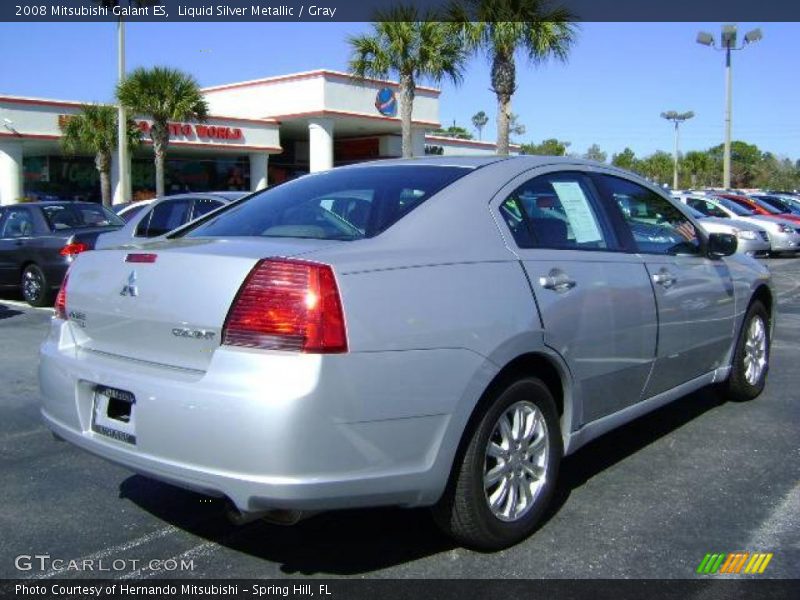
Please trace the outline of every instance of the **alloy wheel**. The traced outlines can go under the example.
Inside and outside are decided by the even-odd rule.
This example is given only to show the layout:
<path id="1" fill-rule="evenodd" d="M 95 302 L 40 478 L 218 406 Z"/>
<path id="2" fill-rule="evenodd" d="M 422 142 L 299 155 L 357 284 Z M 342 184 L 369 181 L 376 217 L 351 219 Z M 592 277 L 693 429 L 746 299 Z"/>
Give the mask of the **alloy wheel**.
<path id="1" fill-rule="evenodd" d="M 754 316 L 750 322 L 747 331 L 745 343 L 744 363 L 745 369 L 745 378 L 748 384 L 754 386 L 758 384 L 767 366 L 767 342 L 766 327 L 763 319 L 759 316 Z"/>
<path id="2" fill-rule="evenodd" d="M 534 403 L 522 401 L 514 404 L 501 414 L 494 426 L 485 450 L 483 481 L 485 498 L 493 515 L 501 521 L 510 522 L 518 521 L 528 513 L 545 484 L 549 457 L 548 430 L 543 414 Z"/>

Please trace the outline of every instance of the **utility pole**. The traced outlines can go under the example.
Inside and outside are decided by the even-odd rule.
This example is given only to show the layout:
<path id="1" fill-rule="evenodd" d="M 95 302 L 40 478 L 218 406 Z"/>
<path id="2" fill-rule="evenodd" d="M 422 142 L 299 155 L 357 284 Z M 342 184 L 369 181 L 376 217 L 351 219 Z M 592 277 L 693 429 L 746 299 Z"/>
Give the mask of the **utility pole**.
<path id="1" fill-rule="evenodd" d="M 694 117 L 695 113 L 692 111 L 681 113 L 674 111 L 661 112 L 661 117 L 669 121 L 674 123 L 674 158 L 673 181 L 672 190 L 678 189 L 679 169 L 679 125 L 683 122 Z"/>
<path id="2" fill-rule="evenodd" d="M 731 188 L 731 149 L 732 115 L 732 74 L 731 51 L 736 50 L 741 50 L 748 45 L 760 41 L 764 36 L 759 28 L 749 31 L 744 37 L 744 43 L 737 47 L 737 25 L 724 25 L 721 34 L 721 47 L 717 47 L 712 34 L 705 32 L 699 32 L 696 39 L 697 43 L 725 52 L 725 88 L 726 92 L 725 109 L 725 132 L 723 162 L 723 187 L 727 189 Z"/>

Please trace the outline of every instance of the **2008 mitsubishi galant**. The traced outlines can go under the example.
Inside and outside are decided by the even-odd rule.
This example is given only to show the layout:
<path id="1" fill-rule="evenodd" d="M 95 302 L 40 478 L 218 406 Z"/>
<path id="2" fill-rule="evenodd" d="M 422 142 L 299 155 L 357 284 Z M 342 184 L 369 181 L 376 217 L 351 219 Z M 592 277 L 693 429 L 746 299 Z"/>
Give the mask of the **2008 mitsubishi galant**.
<path id="1" fill-rule="evenodd" d="M 230 499 L 241 520 L 262 515 L 289 522 L 311 511 L 380 505 L 433 506 L 437 521 L 462 544 L 484 549 L 502 548 L 531 533 L 553 493 L 560 460 L 593 438 L 704 385 L 717 384 L 730 399 L 753 399 L 765 387 L 774 305 L 768 271 L 748 256 L 735 255 L 735 237 L 705 233 L 667 197 L 638 177 L 610 167 L 563 158 L 538 157 L 442 158 L 375 162 L 309 175 L 227 206 L 153 243 L 82 253 L 74 263 L 60 292 L 50 334 L 41 349 L 40 379 L 45 421 L 56 434 L 101 456 L 166 482 Z"/>

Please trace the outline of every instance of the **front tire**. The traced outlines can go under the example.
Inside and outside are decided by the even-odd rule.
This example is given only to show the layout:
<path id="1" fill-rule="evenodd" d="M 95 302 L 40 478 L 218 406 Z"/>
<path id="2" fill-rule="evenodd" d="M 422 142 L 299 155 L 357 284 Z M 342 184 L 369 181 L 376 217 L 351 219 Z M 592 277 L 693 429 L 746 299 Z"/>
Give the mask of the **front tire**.
<path id="1" fill-rule="evenodd" d="M 764 388 L 769 367 L 770 341 L 769 315 L 763 303 L 757 300 L 752 302 L 745 316 L 736 346 L 732 363 L 732 369 L 724 389 L 727 398 L 736 401 L 745 401 L 753 399 L 760 395 Z"/>
<path id="2" fill-rule="evenodd" d="M 52 294 L 49 284 L 45 275 L 41 268 L 35 264 L 29 264 L 23 271 L 21 281 L 21 290 L 23 297 L 31 306 L 38 307 L 47 306 L 52 300 Z"/>
<path id="3" fill-rule="evenodd" d="M 536 378 L 526 378 L 514 382 L 496 394 L 470 434 L 465 451 L 457 459 L 448 489 L 433 510 L 435 520 L 444 531 L 465 546 L 481 550 L 498 550 L 515 544 L 532 533 L 550 501 L 553 494 L 563 449 L 557 412 L 552 395 L 546 385 Z"/>

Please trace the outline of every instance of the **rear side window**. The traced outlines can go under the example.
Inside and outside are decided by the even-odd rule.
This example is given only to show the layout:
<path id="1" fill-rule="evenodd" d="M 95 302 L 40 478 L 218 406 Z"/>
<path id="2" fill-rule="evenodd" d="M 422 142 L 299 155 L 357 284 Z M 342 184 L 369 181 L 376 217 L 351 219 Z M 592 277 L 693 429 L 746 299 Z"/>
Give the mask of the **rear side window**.
<path id="1" fill-rule="evenodd" d="M 425 165 L 410 166 L 383 166 L 337 169 L 300 178 L 253 196 L 190 230 L 188 237 L 209 236 L 231 237 L 248 236 L 306 238 L 334 240 L 355 240 L 372 237 L 384 231 L 440 190 L 472 170 L 464 167 L 445 167 Z"/>
<path id="2" fill-rule="evenodd" d="M 111 211 L 101 205 L 82 204 L 43 205 L 42 211 L 52 232 L 67 229 L 97 227 L 122 226 L 124 222 Z"/>
<path id="3" fill-rule="evenodd" d="M 178 227 L 187 222 L 191 205 L 191 200 L 168 200 L 160 202 L 143 218 L 138 227 L 136 233 L 136 237 L 154 237 L 162 235 Z"/>
<path id="4" fill-rule="evenodd" d="M 34 227 L 33 218 L 30 212 L 27 208 L 13 208 L 7 210 L 7 217 L 0 232 L 0 237 L 5 238 L 17 238 L 29 236 L 34 233 Z"/>
<path id="5" fill-rule="evenodd" d="M 586 177 L 578 173 L 554 173 L 537 177 L 525 183 L 508 196 L 501 206 L 500 211 L 519 247 L 524 248 L 609 249 L 608 237 L 602 222 L 592 187 Z"/>

